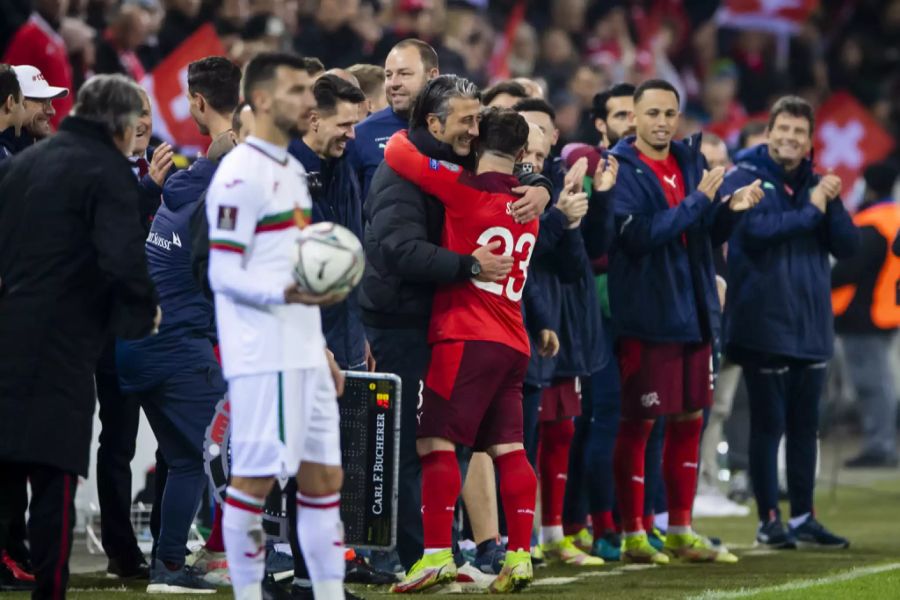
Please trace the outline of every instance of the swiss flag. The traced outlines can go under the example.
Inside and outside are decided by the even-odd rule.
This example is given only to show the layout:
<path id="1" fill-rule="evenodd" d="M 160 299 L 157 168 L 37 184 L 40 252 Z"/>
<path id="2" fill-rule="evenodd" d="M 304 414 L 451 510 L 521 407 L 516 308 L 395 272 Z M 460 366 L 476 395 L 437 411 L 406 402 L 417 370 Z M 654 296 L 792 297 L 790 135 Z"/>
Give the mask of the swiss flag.
<path id="1" fill-rule="evenodd" d="M 842 179 L 844 190 L 849 190 L 866 166 L 883 159 L 891 152 L 894 142 L 892 138 L 871 115 L 868 110 L 847 92 L 837 92 L 819 107 L 816 117 L 814 143 L 816 164 L 819 170 L 832 170 Z"/>
<path id="2" fill-rule="evenodd" d="M 740 28 L 759 29 L 775 32 L 784 32 L 791 33 L 796 32 L 799 28 L 820 5 L 820 0 L 724 0 L 717 17 L 719 24 Z"/>
<path id="3" fill-rule="evenodd" d="M 141 83 L 153 100 L 153 123 L 154 133 L 161 138 L 180 147 L 184 150 L 205 150 L 210 142 L 208 137 L 200 134 L 190 114 L 187 92 L 187 69 L 191 62 L 209 56 L 224 55 L 225 51 L 212 25 L 207 23 L 188 38 L 156 67 Z"/>

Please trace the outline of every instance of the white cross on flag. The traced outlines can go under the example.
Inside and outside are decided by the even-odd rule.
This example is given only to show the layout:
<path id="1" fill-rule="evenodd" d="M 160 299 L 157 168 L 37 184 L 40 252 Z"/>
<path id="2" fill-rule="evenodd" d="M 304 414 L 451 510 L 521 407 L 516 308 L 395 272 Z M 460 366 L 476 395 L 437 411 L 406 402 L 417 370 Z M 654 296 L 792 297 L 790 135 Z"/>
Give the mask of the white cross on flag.
<path id="1" fill-rule="evenodd" d="M 871 115 L 868 110 L 847 92 L 837 92 L 818 108 L 814 138 L 815 160 L 818 172 L 832 170 L 843 180 L 844 190 L 849 190 L 866 166 L 885 158 L 893 148 L 894 142 L 892 138 Z"/>

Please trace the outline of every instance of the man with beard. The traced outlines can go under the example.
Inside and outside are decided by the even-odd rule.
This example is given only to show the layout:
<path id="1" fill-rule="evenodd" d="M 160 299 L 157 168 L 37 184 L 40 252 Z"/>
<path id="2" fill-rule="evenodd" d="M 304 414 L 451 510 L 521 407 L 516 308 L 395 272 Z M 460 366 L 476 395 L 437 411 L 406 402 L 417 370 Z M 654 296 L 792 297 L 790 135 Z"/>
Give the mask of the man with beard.
<path id="1" fill-rule="evenodd" d="M 23 105 L 25 114 L 22 118 L 22 126 L 18 132 L 13 128 L 8 128 L 0 134 L 0 142 L 11 154 L 17 154 L 36 142 L 51 135 L 52 131 L 50 120 L 56 113 L 52 102 L 68 96 L 70 90 L 63 88 L 50 86 L 37 68 L 29 65 L 12 66 L 24 98 Z"/>
<path id="2" fill-rule="evenodd" d="M 339 511 L 342 477 L 337 396 L 342 393 L 343 375 L 326 350 L 319 307 L 343 301 L 346 291 L 316 296 L 298 287 L 291 277 L 300 230 L 310 222 L 312 207 L 305 168 L 287 152 L 288 144 L 311 107 L 313 81 L 302 58 L 287 54 L 262 53 L 246 66 L 242 90 L 255 115 L 254 134 L 225 157 L 211 183 L 206 206 L 210 232 L 209 282 L 215 294 L 216 314 L 223 370 L 228 381 L 231 416 L 232 477 L 226 493 L 223 530 L 231 580 L 237 600 L 259 599 L 265 570 L 265 534 L 262 527 L 262 508 L 277 476 L 297 478 L 297 528 L 300 546 L 305 549 L 315 597 L 343 599 L 344 549 Z"/>
<path id="3" fill-rule="evenodd" d="M 725 242 L 740 212 L 753 207 L 763 195 L 757 180 L 721 200 L 717 193 L 725 173 L 723 168 L 708 171 L 696 136 L 684 142 L 672 142 L 679 116 L 677 90 L 665 80 L 649 80 L 639 85 L 634 94 L 635 137 L 622 138 L 611 152 L 621 164 L 614 195 L 617 238 L 610 254 L 610 293 L 612 320 L 618 334 L 617 355 L 622 382 L 622 416 L 614 452 L 614 474 L 624 536 L 622 559 L 632 562 L 667 564 L 670 558 L 651 545 L 643 524 L 645 447 L 656 418 L 667 415 L 663 465 L 669 512 L 669 526 L 665 542 L 666 553 L 690 562 L 736 562 L 736 556 L 712 546 L 691 529 L 691 510 L 697 482 L 697 468 L 703 409 L 712 402 L 712 345 L 719 332 L 720 310 L 711 247 Z"/>
<path id="4" fill-rule="evenodd" d="M 736 156 L 737 168 L 729 174 L 722 191 L 727 192 L 761 179 L 764 196 L 758 208 L 744 218 L 729 239 L 727 304 L 730 312 L 724 336 L 728 358 L 742 366 L 750 402 L 750 472 L 759 515 L 757 543 L 773 548 L 815 547 L 847 548 L 850 541 L 827 530 L 815 517 L 813 503 L 817 450 L 818 408 L 825 381 L 825 367 L 833 352 L 833 324 L 829 254 L 839 260 L 851 257 L 860 245 L 859 234 L 839 197 L 842 181 L 832 173 L 821 177 L 813 173 L 811 153 L 814 125 L 813 107 L 799 97 L 789 96 L 778 99 L 771 110 L 767 127 L 768 143 L 747 149 Z M 786 438 L 787 473 L 791 516 L 786 529 L 782 522 L 778 505 L 778 447 L 783 434 Z"/>

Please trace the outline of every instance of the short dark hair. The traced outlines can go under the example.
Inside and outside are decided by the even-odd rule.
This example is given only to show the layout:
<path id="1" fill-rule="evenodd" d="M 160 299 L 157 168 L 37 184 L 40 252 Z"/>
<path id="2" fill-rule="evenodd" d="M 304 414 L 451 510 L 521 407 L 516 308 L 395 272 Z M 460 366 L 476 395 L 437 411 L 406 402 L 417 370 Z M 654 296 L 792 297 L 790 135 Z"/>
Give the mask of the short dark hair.
<path id="1" fill-rule="evenodd" d="M 676 98 L 676 102 L 680 104 L 680 96 L 676 88 L 672 84 L 665 80 L 661 79 L 651 79 L 645 81 L 638 85 L 634 92 L 634 102 L 637 103 L 645 92 L 651 90 L 661 90 L 670 92 L 674 94 Z"/>
<path id="2" fill-rule="evenodd" d="M 270 83 L 275 77 L 275 73 L 278 67 L 283 67 L 308 72 L 307 60 L 295 54 L 275 52 L 265 52 L 257 55 L 246 66 L 243 79 L 243 96 L 253 110 L 252 94 L 259 86 Z"/>
<path id="3" fill-rule="evenodd" d="M 480 151 L 491 151 L 509 156 L 516 157 L 525 146 L 527 142 L 529 131 L 529 127 L 524 118 L 514 110 L 496 107 L 490 107 L 482 110 L 479 128 L 478 147 Z"/>
<path id="4" fill-rule="evenodd" d="M 349 73 L 356 77 L 363 92 L 368 96 L 380 93 L 384 94 L 385 73 L 384 68 L 377 65 L 369 64 L 356 64 L 346 69 Z"/>
<path id="5" fill-rule="evenodd" d="M 885 198 L 891 195 L 894 186 L 900 174 L 900 170 L 895 162 L 889 161 L 884 161 L 867 166 L 864 171 L 864 178 L 866 186 L 871 193 L 879 198 Z"/>
<path id="6" fill-rule="evenodd" d="M 505 94 L 515 98 L 524 99 L 528 98 L 528 92 L 522 84 L 511 80 L 498 82 L 498 83 L 484 91 L 482 96 L 482 100 L 485 105 L 489 105 L 498 95 Z"/>
<path id="7" fill-rule="evenodd" d="M 305 70 L 310 76 L 314 76 L 325 71 L 325 67 L 323 62 L 319 58 L 315 57 L 305 57 L 302 59 L 305 64 Z"/>
<path id="8" fill-rule="evenodd" d="M 226 58 L 219 56 L 210 56 L 190 63 L 188 67 L 188 90 L 191 95 L 200 94 L 213 109 L 220 114 L 232 114 L 240 99 L 241 71 L 236 65 Z"/>
<path id="9" fill-rule="evenodd" d="M 445 123 L 449 112 L 449 103 L 452 98 L 466 98 L 481 101 L 481 94 L 477 86 L 467 79 L 454 75 L 442 75 L 428 81 L 415 100 L 410 115 L 410 128 L 427 127 L 427 115 L 436 114 L 441 123 Z"/>
<path id="10" fill-rule="evenodd" d="M 232 114 L 232 131 L 237 135 L 241 128 L 240 114 L 245 107 L 249 106 L 249 103 L 245 100 L 237 105 Z"/>
<path id="11" fill-rule="evenodd" d="M 331 114 L 336 110 L 337 104 L 340 101 L 358 104 L 365 101 L 366 97 L 361 89 L 334 74 L 325 74 L 318 79 L 315 84 L 313 90 L 319 112 Z"/>
<path id="12" fill-rule="evenodd" d="M 611 98 L 622 97 L 633 97 L 636 90 L 635 86 L 629 83 L 618 83 L 595 95 L 592 104 L 592 113 L 593 119 L 599 119 L 605 121 L 608 117 L 607 103 Z"/>
<path id="13" fill-rule="evenodd" d="M 811 135 L 814 127 L 814 112 L 812 107 L 807 101 L 800 97 L 790 95 L 779 98 L 772 107 L 767 125 L 767 130 L 771 131 L 777 117 L 782 114 L 786 114 L 798 118 L 804 118 L 808 121 Z"/>
<path id="14" fill-rule="evenodd" d="M 402 49 L 412 47 L 418 51 L 426 72 L 439 67 L 438 55 L 434 48 L 427 43 L 419 39 L 414 38 L 410 38 L 398 42 L 391 50 Z"/>
<path id="15" fill-rule="evenodd" d="M 541 112 L 547 114 L 555 123 L 556 113 L 552 106 L 545 100 L 540 98 L 526 98 L 516 103 L 512 109 L 519 113 L 524 112 Z"/>
<path id="16" fill-rule="evenodd" d="M 22 91 L 15 72 L 9 65 L 4 64 L 0 64 L 0 104 L 4 104 L 11 95 L 17 103 L 23 101 Z"/>
<path id="17" fill-rule="evenodd" d="M 767 131 L 768 127 L 766 122 L 759 120 L 747 122 L 741 129 L 738 138 L 738 149 L 742 149 L 746 147 L 747 142 L 750 137 L 764 133 Z"/>
<path id="18" fill-rule="evenodd" d="M 131 80 L 120 74 L 103 74 L 93 76 L 84 83 L 80 89 L 72 113 L 79 117 L 102 125 L 110 136 L 122 135 L 127 127 L 134 125 L 136 119 L 142 111 L 143 105 L 140 88 Z"/>

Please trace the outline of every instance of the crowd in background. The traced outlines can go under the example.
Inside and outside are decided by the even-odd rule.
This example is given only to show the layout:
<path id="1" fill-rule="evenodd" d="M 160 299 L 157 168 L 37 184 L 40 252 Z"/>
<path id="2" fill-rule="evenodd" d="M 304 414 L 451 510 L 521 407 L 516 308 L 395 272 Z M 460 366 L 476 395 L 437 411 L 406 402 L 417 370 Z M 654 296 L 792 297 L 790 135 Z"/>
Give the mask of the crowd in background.
<path id="1" fill-rule="evenodd" d="M 382 64 L 389 49 L 402 38 L 416 37 L 432 43 L 442 58 L 442 70 L 462 75 L 483 86 L 505 77 L 532 77 L 540 81 L 558 115 L 561 143 L 595 139 L 590 117 L 592 97 L 612 83 L 662 77 L 672 82 L 681 93 L 685 115 L 682 134 L 702 129 L 716 132 L 734 148 L 738 130 L 747 117 L 765 112 L 775 98 L 791 91 L 818 106 L 832 91 L 846 89 L 870 109 L 878 122 L 896 137 L 900 114 L 900 0 L 822 0 L 809 19 L 795 24 L 795 35 L 722 27 L 716 21 L 721 2 L 668 0 L 521 2 L 514 0 L 319 0 L 36 0 L 37 10 L 62 38 L 72 81 L 51 82 L 76 90 L 91 73 L 121 72 L 139 80 L 204 23 L 212 22 L 228 56 L 240 66 L 261 50 L 292 49 L 303 55 L 315 55 L 332 68 L 362 63 Z M 3 0 L 0 21 L 0 46 L 10 63 L 30 42 L 12 37 L 30 14 L 29 0 Z"/>

